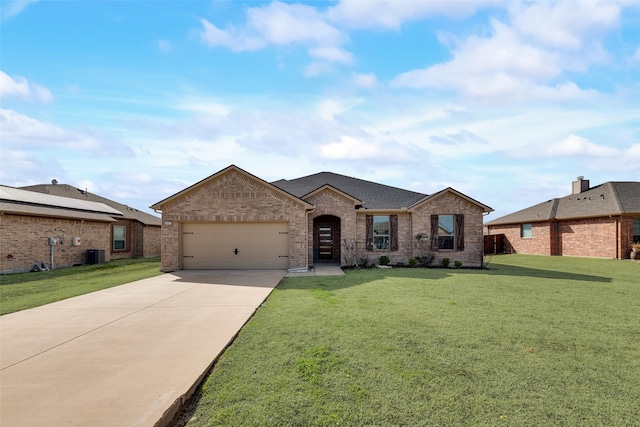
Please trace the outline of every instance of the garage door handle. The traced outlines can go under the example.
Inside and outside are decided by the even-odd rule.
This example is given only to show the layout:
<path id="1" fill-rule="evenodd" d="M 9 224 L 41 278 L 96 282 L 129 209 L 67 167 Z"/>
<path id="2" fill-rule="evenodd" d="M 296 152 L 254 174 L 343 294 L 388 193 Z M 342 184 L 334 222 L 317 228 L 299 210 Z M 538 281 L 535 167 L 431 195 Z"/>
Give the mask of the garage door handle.
<path id="1" fill-rule="evenodd" d="M 233 252 L 235 252 L 233 253 L 237 255 L 239 252 L 237 248 L 236 249 L 235 248 Z"/>

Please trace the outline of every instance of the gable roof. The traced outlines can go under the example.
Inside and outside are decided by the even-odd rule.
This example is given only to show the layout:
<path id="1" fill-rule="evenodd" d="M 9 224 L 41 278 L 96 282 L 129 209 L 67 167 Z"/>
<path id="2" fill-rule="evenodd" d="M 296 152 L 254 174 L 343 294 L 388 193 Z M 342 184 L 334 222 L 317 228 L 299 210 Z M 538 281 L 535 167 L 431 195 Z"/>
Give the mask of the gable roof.
<path id="1" fill-rule="evenodd" d="M 302 199 L 323 186 L 328 185 L 362 202 L 364 209 L 394 209 L 407 208 L 426 198 L 426 194 L 406 190 L 381 184 L 329 172 L 322 172 L 291 180 L 282 179 L 271 183 L 275 186 Z"/>
<path id="2" fill-rule="evenodd" d="M 80 200 L 64 197 L 33 192 L 16 188 L 0 185 L 0 211 L 16 214 L 35 216 L 58 217 L 81 219 L 110 222 L 115 221 L 112 217 L 122 217 L 121 213 L 115 209 L 102 203 Z"/>
<path id="3" fill-rule="evenodd" d="M 295 199 L 306 207 L 311 209 L 313 206 L 294 195 L 255 176 L 234 165 L 230 165 L 224 169 L 209 176 L 182 190 L 152 205 L 151 208 L 157 210 L 161 210 L 163 205 L 208 183 L 218 178 L 231 171 L 235 171 L 247 176 L 284 195 L 293 199 Z"/>
<path id="4" fill-rule="evenodd" d="M 459 198 L 463 199 L 482 208 L 484 213 L 489 213 L 493 211 L 493 208 L 490 207 L 450 187 L 433 194 L 418 202 L 409 208 L 409 210 L 413 210 L 418 206 L 425 202 L 432 201 L 446 194 L 452 194 Z"/>
<path id="5" fill-rule="evenodd" d="M 618 216 L 624 214 L 640 214 L 640 182 L 607 182 L 577 194 L 552 199 L 499 218 L 486 223 L 487 226 L 547 221 L 552 220 L 561 220 L 575 218 L 583 218 L 607 216 L 611 215 Z"/>
<path id="6" fill-rule="evenodd" d="M 32 192 L 40 193 L 80 200 L 102 203 L 115 209 L 121 217 L 138 221 L 143 224 L 147 225 L 160 226 L 162 222 L 160 218 L 120 203 L 72 186 L 65 184 L 41 184 L 29 186 L 20 187 L 20 189 Z"/>

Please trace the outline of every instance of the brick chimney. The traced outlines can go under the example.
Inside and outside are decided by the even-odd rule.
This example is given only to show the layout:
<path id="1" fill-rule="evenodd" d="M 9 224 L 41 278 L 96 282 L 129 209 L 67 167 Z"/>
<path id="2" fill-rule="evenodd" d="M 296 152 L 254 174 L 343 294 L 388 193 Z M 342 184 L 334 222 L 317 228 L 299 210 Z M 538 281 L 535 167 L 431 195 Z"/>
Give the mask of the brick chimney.
<path id="1" fill-rule="evenodd" d="M 579 194 L 586 191 L 590 189 L 590 184 L 589 180 L 585 180 L 583 176 L 578 176 L 576 182 L 575 180 L 572 184 L 572 195 Z"/>

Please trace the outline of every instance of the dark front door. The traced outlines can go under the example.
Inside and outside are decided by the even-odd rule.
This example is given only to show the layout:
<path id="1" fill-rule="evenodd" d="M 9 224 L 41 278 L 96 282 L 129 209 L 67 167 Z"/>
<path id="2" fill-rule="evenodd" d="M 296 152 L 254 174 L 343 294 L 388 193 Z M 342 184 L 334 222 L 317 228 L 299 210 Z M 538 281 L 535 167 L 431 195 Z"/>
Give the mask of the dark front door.
<path id="1" fill-rule="evenodd" d="M 318 260 L 334 260 L 334 229 L 333 225 L 329 224 L 319 225 L 317 234 L 318 250 Z"/>

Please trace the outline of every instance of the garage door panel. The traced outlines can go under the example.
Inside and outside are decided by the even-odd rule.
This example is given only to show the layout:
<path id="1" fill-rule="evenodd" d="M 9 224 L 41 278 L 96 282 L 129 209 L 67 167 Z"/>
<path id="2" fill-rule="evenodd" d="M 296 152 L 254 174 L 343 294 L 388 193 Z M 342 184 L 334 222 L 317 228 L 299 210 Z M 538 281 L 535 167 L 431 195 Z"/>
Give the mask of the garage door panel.
<path id="1" fill-rule="evenodd" d="M 182 227 L 183 269 L 285 269 L 289 267 L 288 252 L 288 223 L 184 223 Z"/>

